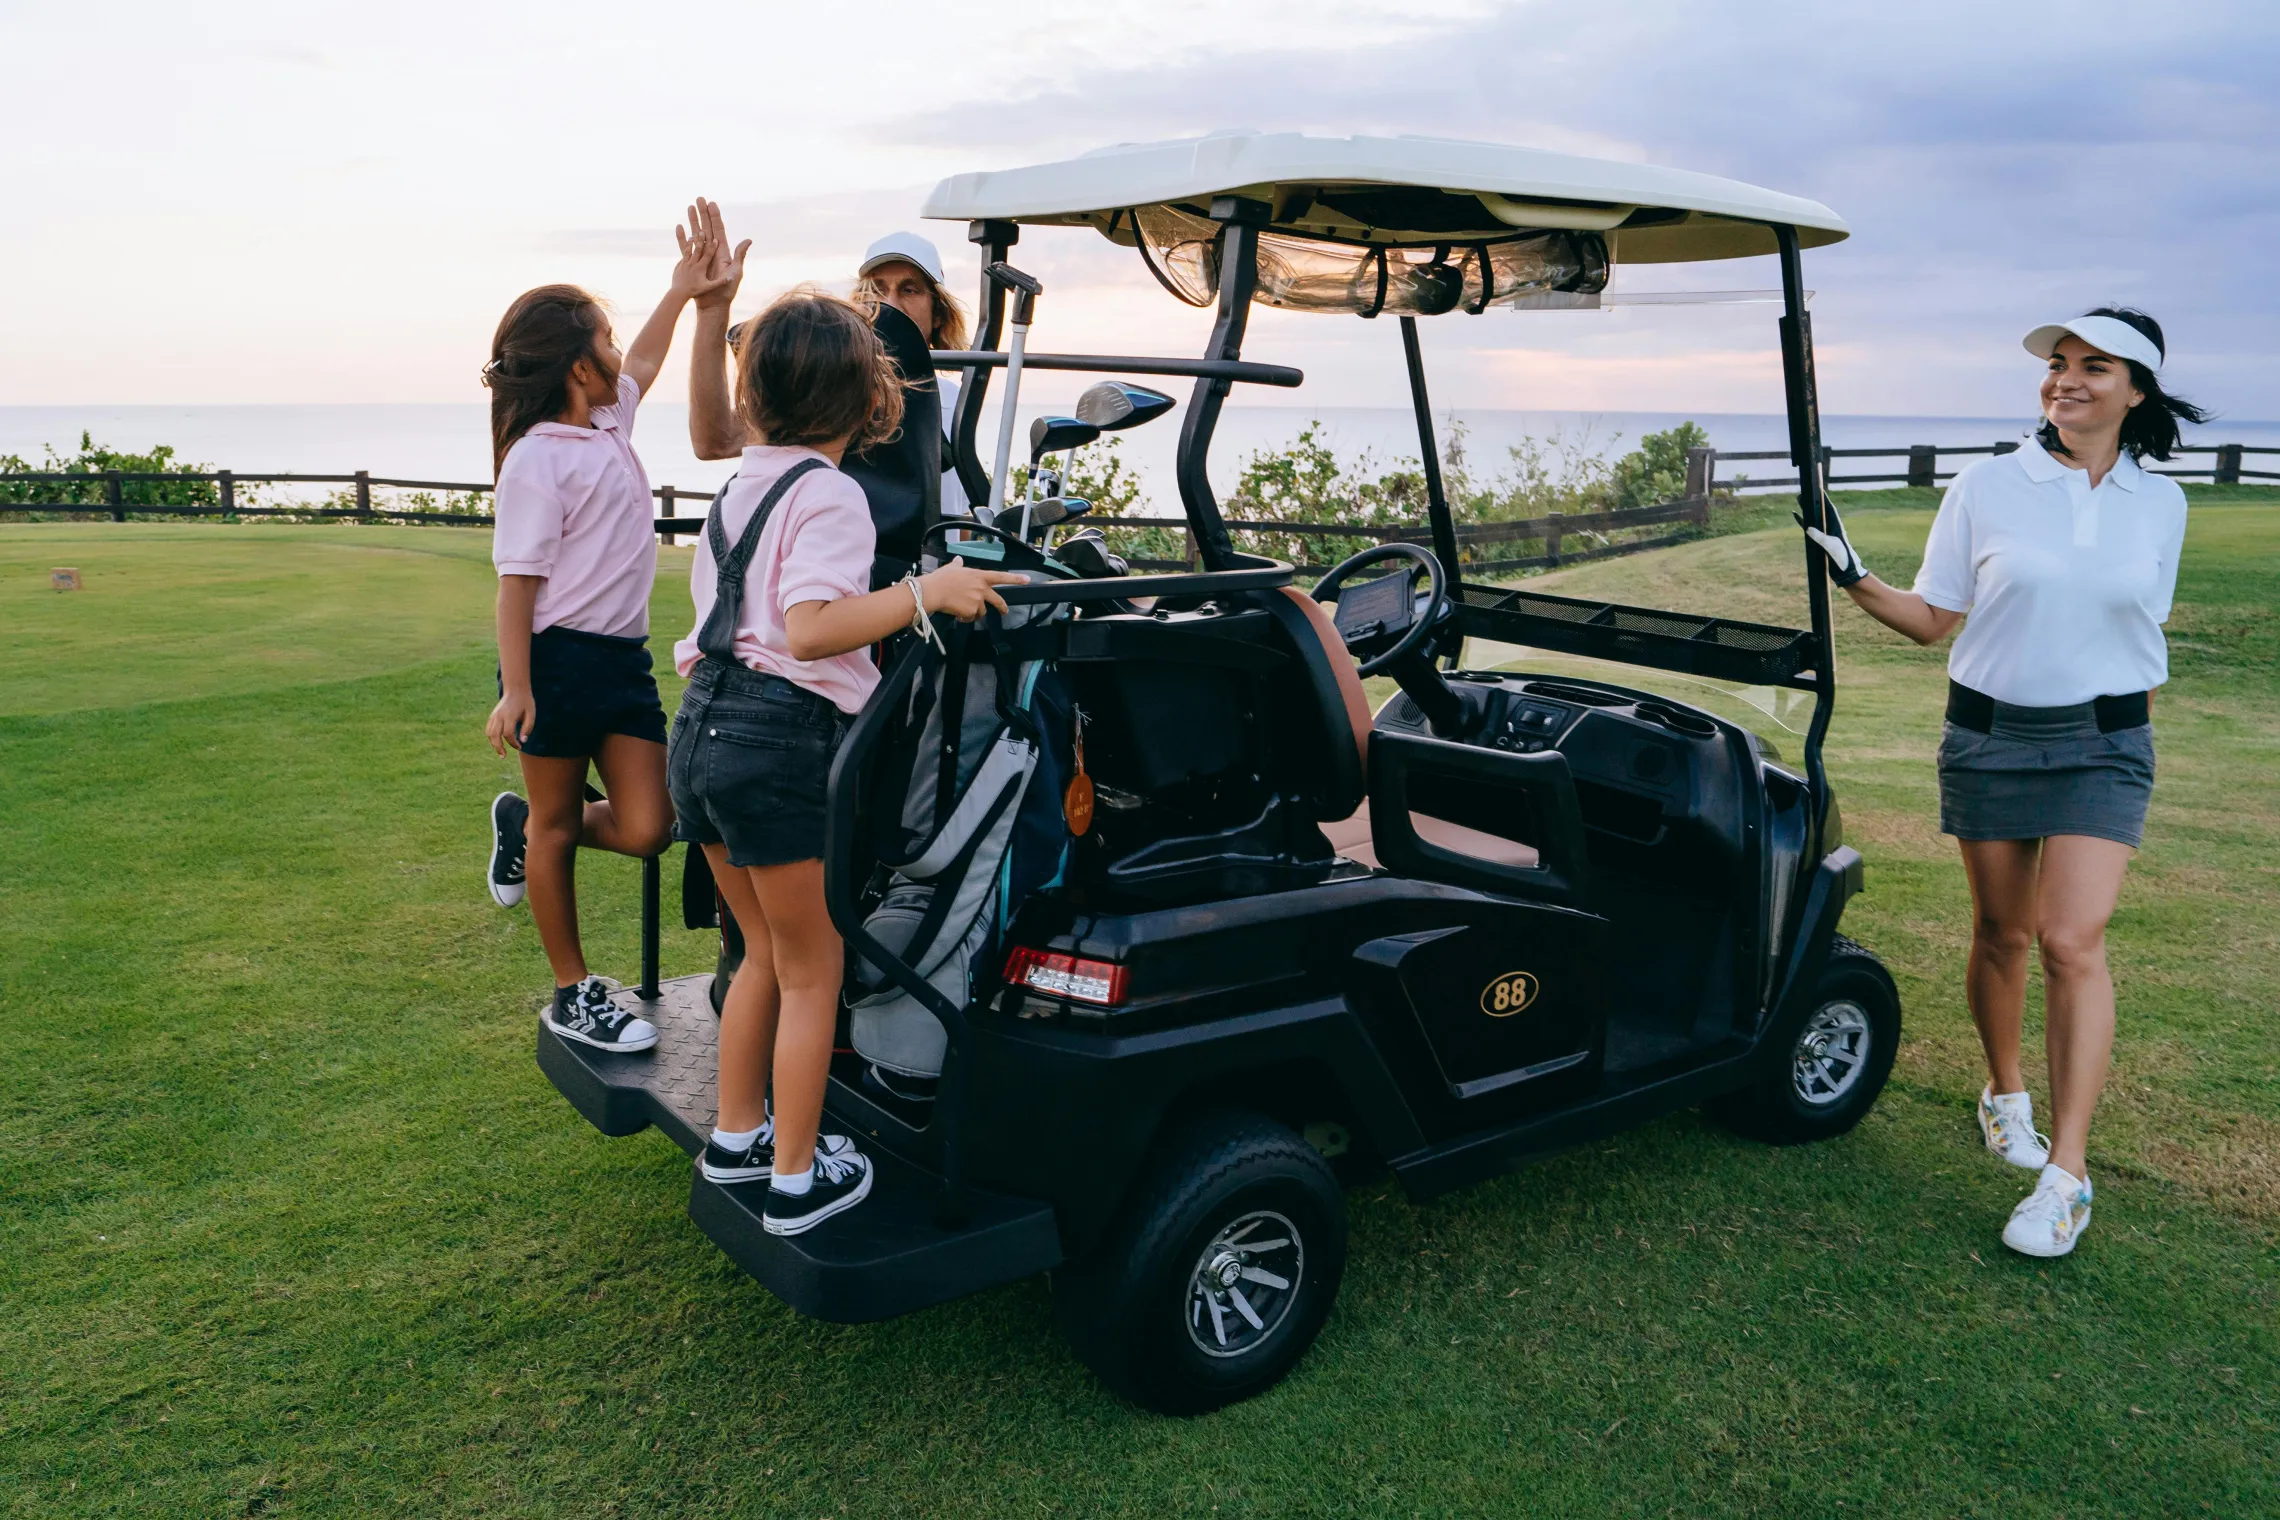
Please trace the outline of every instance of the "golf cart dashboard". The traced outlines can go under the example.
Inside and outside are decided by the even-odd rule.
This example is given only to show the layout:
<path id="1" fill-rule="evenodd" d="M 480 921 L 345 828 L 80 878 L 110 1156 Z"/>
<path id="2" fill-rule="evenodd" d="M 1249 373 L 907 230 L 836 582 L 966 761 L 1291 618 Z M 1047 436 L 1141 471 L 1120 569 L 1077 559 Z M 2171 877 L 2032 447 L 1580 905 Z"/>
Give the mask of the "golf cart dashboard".
<path id="1" fill-rule="evenodd" d="M 1709 715 L 1646 693 L 1570 679 L 1512 674 L 1459 672 L 1448 679 L 1469 712 L 1464 745 L 1521 754 L 1555 751 L 1567 758 L 1586 828 L 1598 835 L 1643 846 L 1662 844 L 1674 828 L 1707 823 L 1719 834 L 1732 811 L 1727 794 L 1737 785 L 1734 753 L 1723 726 Z M 1403 693 L 1384 704 L 1373 726 L 1382 731 L 1434 737 L 1424 712 Z"/>

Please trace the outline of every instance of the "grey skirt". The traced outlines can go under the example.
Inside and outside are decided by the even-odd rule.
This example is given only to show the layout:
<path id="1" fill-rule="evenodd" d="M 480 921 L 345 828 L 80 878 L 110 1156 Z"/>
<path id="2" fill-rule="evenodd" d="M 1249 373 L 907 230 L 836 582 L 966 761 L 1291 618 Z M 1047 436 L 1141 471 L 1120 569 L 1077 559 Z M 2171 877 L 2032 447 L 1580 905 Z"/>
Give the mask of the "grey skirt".
<path id="1" fill-rule="evenodd" d="M 2057 835 L 2087 835 L 2138 847 L 2156 774 L 2151 725 L 2101 733 L 2093 704 L 2054 708 L 2028 708 L 1996 703 L 1991 733 L 1980 733 L 1949 721 L 1938 751 L 1942 831 L 1963 840 L 2041 839 Z"/>

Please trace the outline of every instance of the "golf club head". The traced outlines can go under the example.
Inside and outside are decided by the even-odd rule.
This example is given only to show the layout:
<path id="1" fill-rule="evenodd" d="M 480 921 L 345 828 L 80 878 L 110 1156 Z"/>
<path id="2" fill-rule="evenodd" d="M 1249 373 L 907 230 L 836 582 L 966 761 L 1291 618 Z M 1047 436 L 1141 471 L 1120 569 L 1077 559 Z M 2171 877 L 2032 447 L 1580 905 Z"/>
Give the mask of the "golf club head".
<path id="1" fill-rule="evenodd" d="M 1076 419 L 1104 431 L 1119 431 L 1140 425 L 1168 412 L 1176 404 L 1171 396 L 1147 387 L 1112 380 L 1096 383 L 1081 394 L 1075 408 Z"/>
<path id="2" fill-rule="evenodd" d="M 1092 503 L 1082 498 L 1058 496 L 1044 499 L 1028 504 L 1028 525 L 1032 533 L 1051 527 L 1088 513 L 1092 510 Z"/>
<path id="3" fill-rule="evenodd" d="M 1031 464 L 1034 469 L 1046 454 L 1060 452 L 1094 441 L 1100 434 L 1101 428 L 1073 417 L 1059 416 L 1046 416 L 1035 419 L 1030 430 L 1032 454 Z"/>

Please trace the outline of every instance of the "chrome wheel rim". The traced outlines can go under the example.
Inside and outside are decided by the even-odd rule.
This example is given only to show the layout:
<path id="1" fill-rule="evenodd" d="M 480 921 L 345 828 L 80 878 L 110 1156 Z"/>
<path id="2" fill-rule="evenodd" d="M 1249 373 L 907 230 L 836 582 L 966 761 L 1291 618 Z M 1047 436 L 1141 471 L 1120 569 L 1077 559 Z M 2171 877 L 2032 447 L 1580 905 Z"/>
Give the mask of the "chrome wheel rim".
<path id="1" fill-rule="evenodd" d="M 1285 1215 L 1262 1209 L 1243 1214 L 1221 1229 L 1198 1255 L 1192 1270 L 1186 1296 L 1186 1325 L 1192 1342 L 1201 1353 L 1214 1358 L 1237 1357 L 1255 1350 L 1276 1334 L 1295 1303 L 1303 1281 L 1304 1247 L 1299 1231 Z"/>
<path id="2" fill-rule="evenodd" d="M 1867 1065 L 1873 1036 L 1867 1011 L 1855 1001 L 1837 1001 L 1816 1009 L 1801 1032 L 1793 1056 L 1793 1083 L 1799 1100 L 1818 1109 L 1839 1102 L 1857 1085 Z"/>

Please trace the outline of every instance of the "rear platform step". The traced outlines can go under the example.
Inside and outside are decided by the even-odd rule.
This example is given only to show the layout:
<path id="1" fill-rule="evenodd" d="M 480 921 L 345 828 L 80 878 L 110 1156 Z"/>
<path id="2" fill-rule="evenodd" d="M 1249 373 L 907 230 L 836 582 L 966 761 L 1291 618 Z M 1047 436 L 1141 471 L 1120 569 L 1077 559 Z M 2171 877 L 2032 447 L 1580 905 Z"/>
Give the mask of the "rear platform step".
<path id="1" fill-rule="evenodd" d="M 770 1236 L 762 1225 L 765 1184 L 720 1186 L 693 1175 L 689 1214 L 724 1252 L 796 1311 L 830 1322 L 855 1323 L 887 1318 L 1052 1269 L 1062 1255 L 1052 1209 L 1042 1202 L 969 1187 L 967 1226 L 953 1232 L 935 1223 L 940 1180 L 865 1139 L 863 1148 L 876 1168 L 872 1194 L 858 1207 L 800 1236 Z M 659 1028 L 658 1046 L 638 1055 L 615 1054 L 563 1039 L 539 1023 L 537 1064 L 575 1109 L 605 1135 L 631 1135 L 654 1124 L 692 1157 L 700 1148 L 714 1120 L 717 1024 L 709 1002 L 709 973 L 665 981 L 655 1001 L 625 989 L 615 999 Z M 862 1133 L 826 1113 L 826 1128 Z"/>

